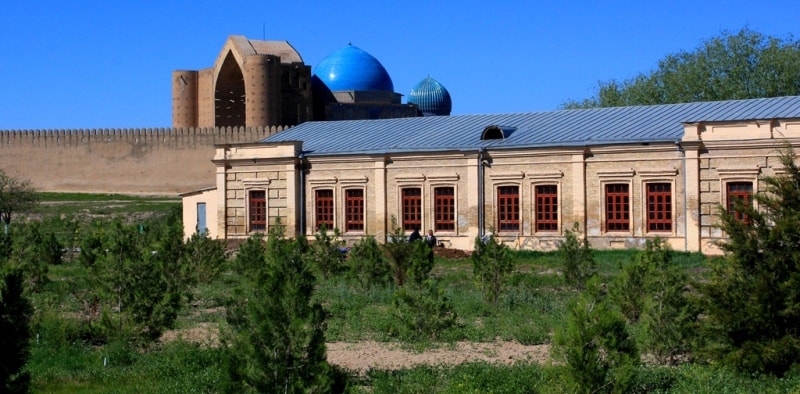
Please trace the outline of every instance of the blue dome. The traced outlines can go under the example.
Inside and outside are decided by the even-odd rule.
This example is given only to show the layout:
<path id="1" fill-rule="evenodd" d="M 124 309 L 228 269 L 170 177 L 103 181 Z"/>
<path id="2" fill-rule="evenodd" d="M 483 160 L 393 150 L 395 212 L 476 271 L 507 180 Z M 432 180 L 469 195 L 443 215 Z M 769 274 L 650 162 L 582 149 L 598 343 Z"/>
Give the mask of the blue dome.
<path id="1" fill-rule="evenodd" d="M 343 48 L 331 54 L 317 65 L 312 79 L 317 80 L 325 85 L 330 92 L 341 91 L 383 91 L 394 92 L 393 83 L 388 73 L 378 60 L 371 55 L 355 46 L 349 44 Z"/>
<path id="2" fill-rule="evenodd" d="M 415 86 L 411 91 L 408 99 L 408 103 L 416 104 L 424 116 L 431 116 L 442 115 L 446 116 L 450 115 L 452 107 L 451 97 L 446 88 L 433 78 L 427 77 Z"/>

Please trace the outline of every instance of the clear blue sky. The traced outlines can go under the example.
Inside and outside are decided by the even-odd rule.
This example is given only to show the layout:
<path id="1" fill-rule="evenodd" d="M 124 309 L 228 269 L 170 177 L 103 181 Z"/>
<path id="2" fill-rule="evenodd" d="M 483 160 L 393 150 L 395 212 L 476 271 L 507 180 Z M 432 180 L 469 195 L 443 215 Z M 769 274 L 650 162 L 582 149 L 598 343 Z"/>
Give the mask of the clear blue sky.
<path id="1" fill-rule="evenodd" d="M 581 99 L 592 95 L 598 81 L 621 80 L 656 68 L 658 60 L 668 54 L 697 48 L 702 41 L 726 31 L 736 32 L 745 26 L 767 35 L 798 38 L 800 0 L 675 1 L 457 1 L 316 1 L 168 1 L 80 1 L 4 0 L 0 12 L 0 129 L 167 127 L 171 125 L 171 72 L 176 69 L 198 69 L 211 67 L 228 35 L 244 35 L 252 39 L 288 40 L 312 68 L 332 52 L 351 42 L 379 59 L 392 77 L 396 91 L 406 96 L 415 84 L 429 75 L 447 87 L 453 98 L 453 114 L 521 112 L 553 110 L 569 99 Z"/>

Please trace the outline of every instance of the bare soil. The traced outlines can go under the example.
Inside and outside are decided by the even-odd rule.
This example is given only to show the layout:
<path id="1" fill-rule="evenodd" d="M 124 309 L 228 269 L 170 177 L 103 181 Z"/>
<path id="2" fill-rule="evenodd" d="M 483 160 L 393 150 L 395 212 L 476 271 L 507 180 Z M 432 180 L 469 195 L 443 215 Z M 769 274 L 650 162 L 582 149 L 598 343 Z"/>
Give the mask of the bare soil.
<path id="1" fill-rule="evenodd" d="M 467 362 L 482 361 L 499 364 L 512 364 L 519 362 L 545 364 L 549 359 L 549 345 L 523 345 L 516 342 L 498 341 L 488 343 L 460 342 L 450 345 L 445 343 L 442 348 L 430 349 L 419 352 L 403 349 L 400 344 L 377 342 L 366 342 L 350 343 L 336 342 L 327 344 L 327 358 L 330 363 L 362 374 L 372 369 L 383 370 L 397 370 L 422 365 L 456 365 Z"/>
<path id="2" fill-rule="evenodd" d="M 392 343 L 369 341 L 352 343 L 342 342 L 327 343 L 327 358 L 330 363 L 351 371 L 362 374 L 370 370 L 396 370 L 414 367 L 420 365 L 456 365 L 467 362 L 484 361 L 490 363 L 510 365 L 519 362 L 545 364 L 549 359 L 549 345 L 524 345 L 511 341 L 498 340 L 491 342 L 459 342 L 452 344 L 443 344 L 439 347 L 422 351 L 416 351 L 404 347 L 399 343 Z M 217 346 L 219 342 L 217 325 L 213 323 L 201 323 L 191 329 L 167 331 L 160 340 L 166 342 L 181 339 L 206 346 Z"/>

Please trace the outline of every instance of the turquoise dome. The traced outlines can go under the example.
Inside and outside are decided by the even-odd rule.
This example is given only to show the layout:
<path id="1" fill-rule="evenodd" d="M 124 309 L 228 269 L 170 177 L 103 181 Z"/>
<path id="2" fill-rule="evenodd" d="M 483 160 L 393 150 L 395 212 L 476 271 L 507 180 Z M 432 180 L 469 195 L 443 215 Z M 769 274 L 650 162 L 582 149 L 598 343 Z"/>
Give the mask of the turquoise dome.
<path id="1" fill-rule="evenodd" d="M 343 48 L 336 51 L 324 59 L 315 67 L 312 83 L 323 84 L 330 92 L 341 91 L 394 91 L 393 83 L 387 71 L 376 58 L 352 44 L 349 44 Z"/>
<path id="2" fill-rule="evenodd" d="M 433 78 L 427 77 L 413 88 L 409 94 L 408 103 L 416 104 L 424 116 L 435 116 L 439 115 L 446 116 L 450 115 L 452 107 L 451 96 L 445 87 Z"/>

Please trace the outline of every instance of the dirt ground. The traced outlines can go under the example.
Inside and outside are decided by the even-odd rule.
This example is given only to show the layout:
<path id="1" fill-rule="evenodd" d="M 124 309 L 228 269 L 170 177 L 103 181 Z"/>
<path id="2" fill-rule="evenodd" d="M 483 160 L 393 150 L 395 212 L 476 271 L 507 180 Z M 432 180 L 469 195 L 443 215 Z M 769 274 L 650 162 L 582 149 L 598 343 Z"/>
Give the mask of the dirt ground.
<path id="1" fill-rule="evenodd" d="M 399 344 L 372 342 L 346 343 L 336 342 L 327 344 L 327 356 L 330 363 L 358 373 L 364 373 L 370 369 L 389 370 L 396 370 L 413 367 L 419 365 L 455 365 L 467 362 L 482 361 L 500 364 L 512 364 L 518 362 L 530 362 L 543 364 L 549 361 L 549 345 L 524 345 L 514 342 L 496 341 L 488 343 L 460 342 L 452 345 L 445 345 L 441 348 L 418 352 L 402 349 Z"/>
<path id="2" fill-rule="evenodd" d="M 454 344 L 442 344 L 439 348 L 416 351 L 404 348 L 398 343 L 389 343 L 369 341 L 352 343 L 334 342 L 327 344 L 327 358 L 330 363 L 357 373 L 364 373 L 371 369 L 388 370 L 397 370 L 422 365 L 456 365 L 467 362 L 482 361 L 500 364 L 510 364 L 522 362 L 545 364 L 549 359 L 549 345 L 524 345 L 514 342 L 498 340 L 492 342 L 458 342 Z M 212 323 L 202 323 L 192 329 L 167 331 L 162 337 L 161 341 L 171 341 L 181 338 L 188 341 L 210 346 L 218 346 L 218 327 Z"/>

